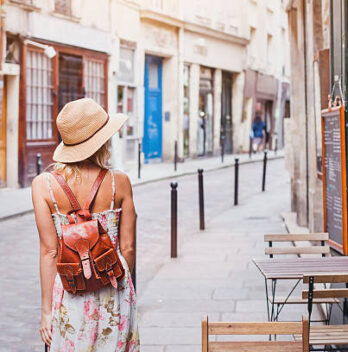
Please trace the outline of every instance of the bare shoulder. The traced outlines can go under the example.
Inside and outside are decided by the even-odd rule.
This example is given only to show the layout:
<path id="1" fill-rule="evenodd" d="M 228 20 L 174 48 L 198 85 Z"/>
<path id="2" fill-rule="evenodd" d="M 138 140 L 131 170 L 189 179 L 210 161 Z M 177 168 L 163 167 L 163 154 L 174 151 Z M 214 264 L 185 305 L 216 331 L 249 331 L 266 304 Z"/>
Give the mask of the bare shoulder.
<path id="1" fill-rule="evenodd" d="M 116 188 L 124 194 L 130 193 L 132 192 L 132 188 L 130 180 L 127 174 L 123 172 L 116 170 L 113 171 L 115 178 Z"/>
<path id="2" fill-rule="evenodd" d="M 48 197 L 49 192 L 46 181 L 46 175 L 43 173 L 34 178 L 32 182 L 32 199 L 34 207 L 35 208 L 39 207 L 43 204 L 45 204 Z"/>
<path id="3" fill-rule="evenodd" d="M 32 192 L 41 191 L 42 191 L 45 184 L 45 177 L 46 177 L 44 173 L 42 173 L 34 178 L 32 182 Z"/>

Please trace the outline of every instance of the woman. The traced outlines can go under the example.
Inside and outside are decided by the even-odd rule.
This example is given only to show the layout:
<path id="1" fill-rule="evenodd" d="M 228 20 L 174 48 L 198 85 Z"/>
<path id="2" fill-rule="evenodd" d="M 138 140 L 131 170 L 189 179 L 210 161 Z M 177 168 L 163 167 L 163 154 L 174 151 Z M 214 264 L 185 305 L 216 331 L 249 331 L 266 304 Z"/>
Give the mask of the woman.
<path id="1" fill-rule="evenodd" d="M 36 177 L 32 184 L 32 195 L 36 221 L 40 239 L 40 270 L 42 303 L 40 332 L 43 341 L 50 346 L 50 352 L 79 352 L 83 351 L 122 352 L 138 352 L 140 347 L 137 329 L 135 305 L 135 294 L 130 274 L 134 263 L 135 211 L 132 196 L 132 190 L 128 177 L 124 174 L 109 170 L 101 184 L 91 208 L 92 218 L 97 219 L 106 230 L 119 256 L 125 271 L 125 276 L 118 284 L 117 289 L 110 285 L 95 291 L 75 295 L 64 290 L 56 269 L 58 253 L 58 240 L 62 233 L 62 225 L 69 224 L 67 213 L 72 209 L 69 200 L 53 175 L 49 173 L 44 173 Z M 57 127 L 63 140 L 55 151 L 53 168 L 55 172 L 63 176 L 80 204 L 84 204 L 93 184 L 101 169 L 107 168 L 110 156 L 108 148 L 110 139 L 122 126 L 128 117 L 121 114 L 109 115 L 93 100 L 84 98 L 66 104 L 57 117 Z"/>

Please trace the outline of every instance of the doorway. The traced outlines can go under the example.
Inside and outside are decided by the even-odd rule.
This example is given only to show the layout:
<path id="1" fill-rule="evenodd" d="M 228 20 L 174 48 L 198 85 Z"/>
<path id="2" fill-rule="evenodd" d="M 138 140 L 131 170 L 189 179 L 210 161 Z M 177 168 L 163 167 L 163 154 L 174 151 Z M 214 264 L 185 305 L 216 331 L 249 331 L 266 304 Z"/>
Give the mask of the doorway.
<path id="1" fill-rule="evenodd" d="M 222 80 L 221 111 L 221 131 L 220 133 L 221 141 L 224 140 L 224 149 L 225 153 L 231 154 L 233 152 L 232 131 L 232 74 L 227 72 L 223 72 Z"/>
<path id="2" fill-rule="evenodd" d="M 143 149 L 145 161 L 146 163 L 152 160 L 161 160 L 162 156 L 162 59 L 158 57 L 146 55 L 145 60 L 145 75 L 144 79 L 145 97 L 144 135 L 143 140 Z"/>
<path id="3" fill-rule="evenodd" d="M 200 78 L 199 101 L 198 131 L 197 134 L 197 152 L 198 156 L 203 156 L 207 154 L 212 154 L 213 150 L 213 83 L 212 79 L 213 77 L 213 73 L 212 69 L 201 67 Z"/>

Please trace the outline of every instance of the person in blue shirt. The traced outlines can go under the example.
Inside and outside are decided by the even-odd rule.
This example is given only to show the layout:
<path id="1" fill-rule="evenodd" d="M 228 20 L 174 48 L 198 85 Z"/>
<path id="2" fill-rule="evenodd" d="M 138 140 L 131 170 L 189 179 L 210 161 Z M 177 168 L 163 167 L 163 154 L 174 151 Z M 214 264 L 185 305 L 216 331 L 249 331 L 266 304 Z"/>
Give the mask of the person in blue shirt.
<path id="1" fill-rule="evenodd" d="M 253 137 L 252 139 L 253 151 L 255 152 L 259 152 L 261 151 L 263 147 L 264 135 L 264 131 L 266 127 L 266 126 L 260 115 L 256 115 L 252 127 L 252 133 Z"/>

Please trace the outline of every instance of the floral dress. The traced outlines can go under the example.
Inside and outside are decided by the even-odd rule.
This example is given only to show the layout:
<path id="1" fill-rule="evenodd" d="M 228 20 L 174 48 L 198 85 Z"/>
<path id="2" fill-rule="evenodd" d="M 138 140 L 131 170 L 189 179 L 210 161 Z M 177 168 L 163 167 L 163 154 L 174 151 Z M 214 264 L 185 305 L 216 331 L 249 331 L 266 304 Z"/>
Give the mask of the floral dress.
<path id="1" fill-rule="evenodd" d="M 86 293 L 82 295 L 73 295 L 64 290 L 59 275 L 56 276 L 53 289 L 52 306 L 52 340 L 50 352 L 140 352 L 140 347 L 136 317 L 136 309 L 135 292 L 126 260 L 120 253 L 118 237 L 121 209 L 114 209 L 114 196 L 110 209 L 99 213 L 92 213 L 92 219 L 98 219 L 107 231 L 114 245 L 125 269 L 125 277 L 120 281 L 117 289 L 109 286 L 93 292 Z M 58 237 L 61 237 L 61 225 L 69 223 L 67 216 L 59 212 L 50 181 L 51 174 L 46 173 L 49 190 L 56 212 L 52 215 Z M 113 196 L 115 195 L 115 185 L 114 176 L 111 171 L 112 177 Z"/>

